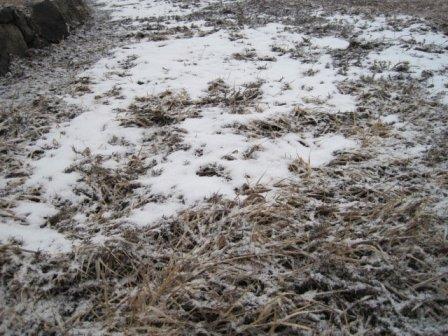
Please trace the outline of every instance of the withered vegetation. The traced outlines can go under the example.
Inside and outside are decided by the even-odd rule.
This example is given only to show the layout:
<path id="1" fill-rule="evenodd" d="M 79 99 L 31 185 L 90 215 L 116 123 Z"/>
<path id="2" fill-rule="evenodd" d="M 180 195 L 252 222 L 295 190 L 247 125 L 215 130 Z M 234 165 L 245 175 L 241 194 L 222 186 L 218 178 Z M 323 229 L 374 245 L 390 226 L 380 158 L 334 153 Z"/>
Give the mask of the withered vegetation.
<path id="1" fill-rule="evenodd" d="M 240 191 L 242 199 L 228 200 L 216 195 L 200 207 L 189 209 L 148 229 L 126 229 L 103 246 L 85 245 L 68 254 L 50 256 L 22 249 L 14 243 L 1 249 L 2 288 L 8 288 L 4 313 L 8 315 L 8 328 L 18 331 L 61 333 L 70 330 L 97 328 L 106 332 L 185 335 L 222 334 L 261 335 L 274 333 L 282 335 L 345 334 L 364 330 L 366 335 L 443 334 L 447 332 L 448 276 L 446 272 L 448 245 L 444 224 L 447 215 L 437 209 L 445 198 L 448 178 L 446 171 L 447 133 L 440 127 L 447 119 L 440 114 L 442 106 L 427 99 L 418 82 L 412 83 L 397 76 L 394 81 L 370 80 L 368 87 L 359 83 L 346 83 L 346 88 L 356 91 L 360 99 L 357 120 L 341 122 L 337 116 L 322 121 L 334 132 L 343 132 L 362 141 L 359 149 L 339 153 L 328 166 L 315 169 L 302 159 L 291 162 L 289 170 L 302 178 L 297 182 L 287 181 L 278 186 L 274 203 L 265 199 L 266 188 L 261 185 L 248 186 Z M 89 173 L 85 176 L 104 176 L 89 186 L 110 211 L 110 204 L 120 205 L 126 197 L 129 187 L 122 188 L 123 178 L 104 170 L 94 161 L 80 173 Z M 417 137 L 404 140 L 398 130 L 378 131 L 378 117 L 392 108 L 402 118 L 407 117 Z M 425 155 L 413 161 L 388 156 L 381 151 L 384 145 L 399 151 L 419 143 L 428 143 Z M 296 126 L 308 131 L 320 125 L 320 113 L 314 114 L 314 122 L 306 111 L 295 110 Z M 218 166 L 203 167 L 198 173 L 208 176 L 222 173 Z M 424 132 L 429 121 L 437 132 L 429 135 Z M 52 315 L 40 315 L 48 305 L 55 308 Z M 272 128 L 260 127 L 263 136 L 272 136 Z M 389 100 L 389 95 L 399 93 L 400 101 Z M 386 155 L 380 164 L 377 158 Z"/>
<path id="2" fill-rule="evenodd" d="M 129 108 L 129 112 L 122 119 L 122 124 L 126 126 L 151 127 L 152 126 L 165 126 L 181 122 L 187 118 L 191 118 L 198 115 L 198 111 L 194 108 L 193 104 L 186 91 L 177 92 L 165 91 L 155 96 L 147 96 L 138 98 Z"/>
<path id="3" fill-rule="evenodd" d="M 260 80 L 255 82 L 246 83 L 239 88 L 231 87 L 221 79 L 217 79 L 209 83 L 209 85 L 206 96 L 198 101 L 197 104 L 201 105 L 222 106 L 228 108 L 231 113 L 242 114 L 247 113 L 253 110 L 257 110 L 257 103 L 262 95 L 261 87 L 264 82 Z"/>
<path id="4" fill-rule="evenodd" d="M 308 108 L 296 108 L 286 115 L 247 124 L 230 125 L 235 131 L 251 137 L 276 139 L 290 132 L 318 137 L 328 134 L 342 134 L 361 143 L 358 148 L 337 153 L 327 166 L 315 168 L 301 158 L 293 159 L 288 168 L 299 179 L 280 182 L 268 200 L 267 193 L 270 189 L 262 184 L 244 185 L 231 200 L 215 195 L 199 206 L 188 209 L 149 228 L 119 227 L 114 219 L 128 214 L 132 207 L 161 200 L 150 192 L 138 193 L 138 177 L 144 173 L 158 174 L 157 168 L 140 155 L 131 157 L 128 164 L 113 169 L 104 165 L 104 158 L 84 152 L 70 170 L 79 174 L 78 192 L 86 201 L 79 210 L 63 204 L 58 205 L 60 213 L 47 221 L 49 226 L 74 237 L 103 232 L 110 236 L 103 245 L 86 242 L 69 253 L 51 255 L 24 249 L 17 240 L 0 247 L 0 310 L 1 328 L 15 334 L 80 334 L 84 333 L 166 335 L 436 335 L 448 335 L 448 239 L 447 235 L 448 139 L 446 107 L 431 97 L 425 84 L 428 74 L 419 79 L 411 78 L 405 65 L 374 64 L 374 70 L 380 73 L 388 66 L 396 72 L 389 78 L 371 76 L 340 83 L 339 91 L 357 96 L 357 111 L 331 114 Z M 206 97 L 195 101 L 182 92 L 167 92 L 138 99 L 120 118 L 123 125 L 152 129 L 144 140 L 148 155 L 187 149 L 182 141 L 183 130 L 177 125 L 186 118 L 199 117 L 200 108 L 222 106 L 237 114 L 256 110 L 261 94 L 261 82 L 253 83 L 239 89 L 232 88 L 221 79 L 210 83 Z M 319 2 L 329 10 L 345 8 L 348 12 L 366 13 L 370 10 L 428 16 L 443 26 L 442 18 L 447 12 L 445 1 L 402 0 L 354 1 L 262 1 L 254 0 L 212 7 L 192 14 L 192 18 L 205 18 L 212 25 L 234 29 L 237 23 L 264 23 L 270 17 L 276 17 L 319 35 L 337 31 L 341 36 L 351 31 L 309 14 Z M 24 116 L 1 108 L 0 155 L 6 155 L 17 134 L 24 133 L 22 118 L 52 115 L 43 111 Z M 342 73 L 347 65 L 358 61 L 366 48 L 383 48 L 353 40 L 347 54 L 334 52 L 335 65 Z M 90 224 L 84 233 L 72 228 L 69 213 L 82 210 Z M 228 177 L 222 167 L 213 163 L 202 167 L 196 172 L 201 176 Z M 311 61 L 313 57 L 296 48 L 277 52 Z M 263 149 L 254 145 L 242 154 L 248 160 Z M 397 115 L 400 124 L 392 126 L 381 119 L 391 114 Z M 43 129 L 37 121 L 30 130 L 30 138 L 38 137 Z M 18 172 L 8 152 L 5 170 Z M 236 57 L 244 61 L 258 57 L 247 53 Z M 151 30 L 149 39 L 168 38 L 168 34 L 154 35 Z M 39 103 L 36 111 L 54 107 Z M 39 201 L 37 190 L 31 197 Z"/>

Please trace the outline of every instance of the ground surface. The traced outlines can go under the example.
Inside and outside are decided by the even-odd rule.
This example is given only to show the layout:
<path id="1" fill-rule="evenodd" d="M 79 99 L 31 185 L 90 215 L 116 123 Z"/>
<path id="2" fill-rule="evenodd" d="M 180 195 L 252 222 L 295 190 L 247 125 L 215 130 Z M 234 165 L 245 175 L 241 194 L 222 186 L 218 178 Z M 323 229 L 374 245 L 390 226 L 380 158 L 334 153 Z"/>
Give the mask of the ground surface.
<path id="1" fill-rule="evenodd" d="M 324 1 L 110 1 L 97 1 L 94 22 L 61 44 L 15 63 L 12 74 L 0 81 L 1 117 L 0 131 L 1 185 L 0 231 L 2 279 L 0 295 L 3 301 L 1 331 L 12 334 L 28 332 L 166 334 L 349 334 L 442 335 L 448 332 L 447 143 L 448 38 L 438 15 L 447 9 L 441 3 L 439 12 L 423 1 L 383 2 L 382 7 L 344 1 L 337 7 Z"/>

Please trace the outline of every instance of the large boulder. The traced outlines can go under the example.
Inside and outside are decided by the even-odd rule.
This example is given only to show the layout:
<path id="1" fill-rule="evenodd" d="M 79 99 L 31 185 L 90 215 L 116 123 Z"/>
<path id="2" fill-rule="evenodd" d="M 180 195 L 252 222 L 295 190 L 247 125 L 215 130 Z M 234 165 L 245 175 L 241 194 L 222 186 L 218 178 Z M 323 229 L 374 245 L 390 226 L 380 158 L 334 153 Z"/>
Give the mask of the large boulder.
<path id="1" fill-rule="evenodd" d="M 9 71 L 10 59 L 10 54 L 21 56 L 24 56 L 28 47 L 26 42 L 19 28 L 15 24 L 11 23 L 0 23 L 0 76 L 5 74 Z"/>
<path id="2" fill-rule="evenodd" d="M 37 26 L 41 37 L 51 43 L 58 43 L 68 35 L 70 29 L 85 23 L 89 16 L 89 12 L 83 0 L 45 0 L 35 3 L 32 7 L 31 21 Z"/>
<path id="3" fill-rule="evenodd" d="M 6 74 L 9 70 L 10 61 L 10 57 L 8 53 L 7 53 L 5 49 L 0 49 L 0 76 L 2 76 Z M 3 45 L 2 37 L 0 35 L 0 45 Z"/>
<path id="4" fill-rule="evenodd" d="M 36 37 L 36 30 L 26 15 L 21 11 L 15 8 L 11 7 L 4 7 L 0 9 L 0 25 L 7 24 L 13 24 L 17 26 L 21 32 L 25 41 L 29 47 L 31 46 L 33 41 Z"/>
<path id="5" fill-rule="evenodd" d="M 39 31 L 40 36 L 49 42 L 54 43 L 58 43 L 63 39 L 68 36 L 69 32 L 68 26 L 59 8 L 55 4 L 55 3 L 49 0 L 45 0 L 45 1 L 34 4 L 32 8 L 32 13 L 31 18 L 32 22 L 36 25 Z"/>
<path id="6" fill-rule="evenodd" d="M 37 37 L 37 33 L 35 28 L 27 17 L 20 11 L 15 10 L 17 11 L 14 11 L 14 24 L 18 27 L 22 34 L 28 46 L 32 46 L 34 41 Z"/>
<path id="7" fill-rule="evenodd" d="M 54 0 L 55 5 L 58 7 L 61 13 L 69 27 L 75 27 L 84 23 L 87 19 L 89 15 L 89 12 L 85 4 L 82 0 Z"/>
<path id="8" fill-rule="evenodd" d="M 10 37 L 6 35 L 8 32 L 8 30 L 3 28 L 4 25 L 9 24 L 13 21 L 14 17 L 13 16 L 13 9 L 9 7 L 0 8 L 0 76 L 4 75 L 9 71 L 10 58 L 9 54 L 6 49 L 7 41 Z"/>
<path id="9" fill-rule="evenodd" d="M 6 24 L 0 24 L 0 36 L 2 36 L 2 48 L 6 53 L 20 56 L 24 56 L 28 47 L 26 42 L 19 28 L 15 25 L 11 23 Z"/>
<path id="10" fill-rule="evenodd" d="M 0 8 L 0 24 L 4 24 L 13 22 L 14 18 L 14 9 L 11 7 L 3 7 L 5 8 Z"/>
<path id="11" fill-rule="evenodd" d="M 52 43 L 57 43 L 68 36 L 70 29 L 78 26 L 86 22 L 90 15 L 88 8 L 85 4 L 84 0 L 46 0 L 18 1 L 17 3 L 21 9 L 9 6 L 3 8 L 0 1 L 0 75 L 4 75 L 8 70 L 10 62 L 10 54 L 21 56 L 25 55 L 27 48 L 40 48 Z M 31 11 L 31 17 L 23 13 Z"/>

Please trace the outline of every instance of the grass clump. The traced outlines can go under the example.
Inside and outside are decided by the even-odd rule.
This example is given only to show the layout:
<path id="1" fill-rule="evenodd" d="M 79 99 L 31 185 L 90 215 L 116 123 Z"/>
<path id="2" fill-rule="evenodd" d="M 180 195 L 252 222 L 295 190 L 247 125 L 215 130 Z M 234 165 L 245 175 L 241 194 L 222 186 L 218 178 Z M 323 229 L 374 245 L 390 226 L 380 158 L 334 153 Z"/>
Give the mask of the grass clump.
<path id="1" fill-rule="evenodd" d="M 175 92 L 168 90 L 156 95 L 155 95 L 138 98 L 129 108 L 129 110 L 125 117 L 121 118 L 122 125 L 129 126 L 134 126 L 146 128 L 157 126 L 166 126 L 181 122 L 187 118 L 196 117 L 198 116 L 198 112 L 194 107 L 192 102 L 186 91 Z"/>
<path id="2" fill-rule="evenodd" d="M 261 86 L 263 85 L 263 81 L 259 81 L 247 83 L 238 88 L 234 87 L 232 88 L 221 79 L 217 79 L 217 80 L 210 82 L 207 91 L 207 96 L 201 99 L 198 104 L 202 105 L 223 106 L 229 109 L 231 113 L 240 114 L 248 113 L 252 109 L 257 108 L 257 104 L 262 96 Z"/>

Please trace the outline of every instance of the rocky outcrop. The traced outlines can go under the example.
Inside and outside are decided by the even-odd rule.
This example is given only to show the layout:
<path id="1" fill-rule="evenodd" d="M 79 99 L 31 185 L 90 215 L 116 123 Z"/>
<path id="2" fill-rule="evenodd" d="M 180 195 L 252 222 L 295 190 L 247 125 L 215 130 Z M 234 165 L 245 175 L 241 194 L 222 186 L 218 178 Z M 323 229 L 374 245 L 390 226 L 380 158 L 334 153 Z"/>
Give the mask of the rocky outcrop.
<path id="1" fill-rule="evenodd" d="M 1 49 L 5 49 L 6 53 L 15 55 L 24 56 L 26 51 L 28 47 L 20 30 L 17 26 L 11 23 L 8 23 L 0 25 L 0 34 L 3 38 L 1 39 L 2 43 Z"/>
<path id="2" fill-rule="evenodd" d="M 32 13 L 31 17 L 32 21 L 38 28 L 40 36 L 47 41 L 51 43 L 57 43 L 59 42 L 68 35 L 69 29 L 68 25 L 61 12 L 54 2 L 47 0 L 42 2 L 35 4 L 32 9 Z"/>
<path id="3" fill-rule="evenodd" d="M 7 7 L 0 10 L 0 24 L 4 24 L 12 22 L 14 19 L 14 9 L 10 7 Z"/>
<path id="4" fill-rule="evenodd" d="M 8 53 L 4 50 L 0 49 L 0 75 L 7 73 L 7 72 L 9 69 L 10 57 Z M 2 43 L 1 38 L 0 40 L 0 46 Z"/>
<path id="5" fill-rule="evenodd" d="M 33 1 L 23 8 L 9 7 L 0 7 L 0 75 L 4 75 L 8 71 L 11 55 L 24 56 L 28 48 L 38 48 L 53 43 L 58 43 L 68 35 L 72 29 L 86 22 L 89 17 L 89 11 L 83 0 L 41 0 L 37 1 Z M 24 13 L 31 13 L 30 15 Z"/>
<path id="6" fill-rule="evenodd" d="M 76 26 L 84 23 L 89 16 L 89 12 L 87 7 L 83 1 L 84 0 L 69 0 L 71 1 L 63 0 L 54 0 L 54 2 L 60 11 L 68 25 L 70 27 Z"/>
<path id="7" fill-rule="evenodd" d="M 27 45 L 32 46 L 34 42 L 37 37 L 37 34 L 30 21 L 25 14 L 20 11 L 16 10 L 15 9 L 13 16 L 13 22 L 19 29 L 20 30 Z"/>

